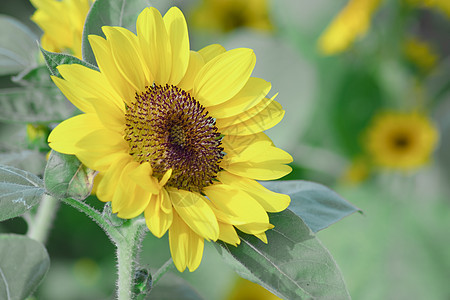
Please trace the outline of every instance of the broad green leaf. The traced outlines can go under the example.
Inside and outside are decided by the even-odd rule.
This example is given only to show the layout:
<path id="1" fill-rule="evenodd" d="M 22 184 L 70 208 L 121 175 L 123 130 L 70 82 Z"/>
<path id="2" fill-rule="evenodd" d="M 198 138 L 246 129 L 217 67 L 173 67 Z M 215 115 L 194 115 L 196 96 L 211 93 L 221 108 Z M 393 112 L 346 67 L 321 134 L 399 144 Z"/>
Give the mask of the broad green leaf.
<path id="1" fill-rule="evenodd" d="M 0 90 L 0 121 L 27 123 L 44 123 L 59 122 L 70 117 L 75 113 L 76 109 L 63 95 L 55 85 L 37 85 L 27 87 L 6 89 Z"/>
<path id="2" fill-rule="evenodd" d="M 0 237 L 0 299 L 11 300 L 21 300 L 27 298 L 40 284 L 48 270 L 50 265 L 50 260 L 46 249 L 41 243 L 25 236 L 12 234 L 2 234 Z"/>
<path id="3" fill-rule="evenodd" d="M 97 35 L 105 37 L 101 29 L 102 26 L 118 26 L 123 27 L 135 32 L 135 23 L 140 12 L 146 7 L 150 6 L 150 0 L 120 0 L 116 1 L 110 0 L 96 0 L 93 4 L 87 16 L 83 32 L 82 43 L 82 50 L 83 60 L 97 66 L 95 58 L 88 40 L 88 35 Z"/>
<path id="4" fill-rule="evenodd" d="M 152 288 L 149 294 L 145 299 L 171 300 L 175 299 L 192 300 L 204 300 L 198 293 L 188 282 L 172 273 L 167 273 L 158 283 L 157 285 Z"/>
<path id="5" fill-rule="evenodd" d="M 0 152 L 0 165 L 5 165 L 14 167 L 35 174 L 39 174 L 43 175 L 43 171 L 46 165 L 46 161 L 45 154 L 40 152 L 36 150 L 21 150 Z"/>
<path id="6" fill-rule="evenodd" d="M 21 215 L 40 202 L 40 200 L 45 191 L 42 180 L 38 177 L 25 171 L 8 166 L 0 165 L 0 221 L 16 217 Z"/>
<path id="7" fill-rule="evenodd" d="M 307 181 L 295 180 L 297 181 L 282 181 L 260 182 L 266 187 L 272 191 L 289 195 L 291 198 L 289 209 L 300 217 L 311 229 L 315 233 L 331 225 L 345 217 L 360 210 L 335 192 L 328 188 L 320 184 Z"/>
<path id="8" fill-rule="evenodd" d="M 45 186 L 48 192 L 58 198 L 72 198 L 78 200 L 83 200 L 90 195 L 93 185 L 93 180 L 96 172 L 83 165 L 75 156 L 71 155 L 62 154 L 52 150 L 45 170 L 44 177 Z"/>
<path id="9" fill-rule="evenodd" d="M 282 299 L 350 299 L 349 295 L 340 271 L 330 254 L 301 219 L 288 209 L 280 213 L 270 214 L 270 221 L 275 227 L 267 232 L 268 244 L 263 243 L 256 237 L 239 232 L 241 244 L 237 247 L 218 241 L 217 249 L 223 257 L 235 270 L 242 277 L 259 284 Z"/>
<path id="10" fill-rule="evenodd" d="M 9 16 L 4 15 L 0 15 L 0 75 L 16 74 L 36 63 L 38 51 L 36 42 L 37 38 L 26 26 L 17 20 Z"/>
<path id="11" fill-rule="evenodd" d="M 61 77 L 58 70 L 57 71 L 57 66 L 65 64 L 80 64 L 84 66 L 98 71 L 97 67 L 79 59 L 78 58 L 68 54 L 51 52 L 46 50 L 41 47 L 40 48 L 46 62 L 46 64 L 49 70 L 50 74 L 54 76 Z"/>

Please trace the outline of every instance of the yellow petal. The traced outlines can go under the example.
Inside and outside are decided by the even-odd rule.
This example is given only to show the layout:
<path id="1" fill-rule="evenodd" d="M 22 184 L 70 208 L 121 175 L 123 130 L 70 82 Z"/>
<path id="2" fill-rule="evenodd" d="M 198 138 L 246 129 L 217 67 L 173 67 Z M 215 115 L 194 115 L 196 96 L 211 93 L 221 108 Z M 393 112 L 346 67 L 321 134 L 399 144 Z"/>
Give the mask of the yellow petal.
<path id="1" fill-rule="evenodd" d="M 235 153 L 230 153 L 226 157 L 229 164 L 244 162 L 252 163 L 253 164 L 268 163 L 268 162 L 284 164 L 290 163 L 294 160 L 290 154 L 283 150 L 274 146 L 270 141 L 256 141 L 247 146 L 245 149 L 237 154 Z"/>
<path id="2" fill-rule="evenodd" d="M 227 135 L 246 135 L 255 134 L 266 130 L 273 127 L 281 121 L 285 113 L 281 106 L 278 102 L 274 101 L 272 105 L 251 118 L 243 122 L 233 125 L 222 128 L 223 127 L 219 128 L 221 133 Z"/>
<path id="3" fill-rule="evenodd" d="M 194 83 L 194 81 L 198 73 L 205 63 L 204 63 L 203 59 L 199 53 L 194 51 L 190 51 L 189 62 L 189 64 L 184 77 L 183 78 L 179 83 L 177 86 L 182 89 L 186 91 L 190 91 L 193 87 Z"/>
<path id="4" fill-rule="evenodd" d="M 132 171 L 130 172 L 129 176 L 136 184 L 154 194 L 158 194 L 160 190 L 160 187 L 157 180 L 152 175 L 153 172 L 150 163 L 146 162 L 141 164 L 136 168 Z"/>
<path id="5" fill-rule="evenodd" d="M 245 233 L 254 235 L 260 238 L 260 235 L 270 229 L 274 228 L 273 224 L 267 223 L 247 223 L 249 224 L 237 225 L 235 226 L 240 230 Z"/>
<path id="6" fill-rule="evenodd" d="M 186 72 L 189 63 L 190 51 L 188 31 L 186 21 L 181 11 L 177 7 L 173 7 L 168 10 L 163 19 L 170 41 L 172 53 L 172 69 L 168 83 L 168 84 L 177 85 L 184 76 Z"/>
<path id="7" fill-rule="evenodd" d="M 125 103 L 131 105 L 132 101 L 135 97 L 136 91 L 130 83 L 124 78 L 116 65 L 109 42 L 103 38 L 99 36 L 93 35 L 89 35 L 88 38 L 94 54 L 101 73 L 105 76 L 110 85 Z"/>
<path id="8" fill-rule="evenodd" d="M 261 141 L 266 141 L 273 145 L 273 143 L 269 137 L 265 133 L 261 132 L 253 135 L 237 136 L 227 135 L 222 138 L 222 145 L 226 154 L 229 155 L 237 155 L 246 149 L 252 144 Z"/>
<path id="9" fill-rule="evenodd" d="M 244 87 L 233 97 L 229 100 L 221 104 L 207 107 L 210 114 L 215 118 L 224 118 L 234 116 L 239 114 L 252 108 L 261 102 L 265 97 L 271 88 L 271 84 L 268 82 L 262 79 L 254 77 L 250 77 L 248 81 Z"/>
<path id="10" fill-rule="evenodd" d="M 58 152 L 68 154 L 74 154 L 80 149 L 76 146 L 77 142 L 90 133 L 96 130 L 104 128 L 102 123 L 99 120 L 96 114 L 81 114 L 66 120 L 59 124 L 50 134 L 48 139 L 49 145 L 51 148 Z"/>
<path id="11" fill-rule="evenodd" d="M 229 244 L 236 246 L 240 243 L 240 239 L 236 232 L 235 228 L 232 225 L 221 222 L 218 222 L 219 226 L 220 233 L 219 236 L 219 240 L 221 240 Z"/>
<path id="12" fill-rule="evenodd" d="M 104 101 L 113 104 L 124 113 L 125 111 L 124 103 L 118 94 L 114 90 L 104 76 L 99 72 L 78 64 L 73 64 L 69 65 L 61 65 L 57 67 L 62 77 L 70 83 L 76 92 L 78 94 L 82 93 L 86 99 L 104 99 Z M 90 105 L 95 104 L 95 100 L 90 103 Z"/>
<path id="13" fill-rule="evenodd" d="M 174 212 L 172 225 L 169 230 L 169 242 L 171 254 L 174 264 L 179 271 L 183 272 L 187 266 L 191 272 L 198 268 L 203 254 L 204 244 L 204 240 L 191 230 L 178 215 L 176 212 Z"/>
<path id="14" fill-rule="evenodd" d="M 116 131 L 118 133 L 123 134 L 125 126 L 125 114 L 123 110 L 119 108 L 111 102 L 104 98 L 97 98 L 92 100 L 91 102 L 99 118 L 106 128 Z"/>
<path id="15" fill-rule="evenodd" d="M 265 98 L 260 101 L 257 105 L 252 108 L 245 111 L 237 115 L 226 118 L 216 118 L 216 126 L 219 128 L 223 128 L 238 124 L 244 123 L 246 121 L 261 113 L 264 114 L 264 111 L 274 111 L 281 107 L 281 105 L 271 99 Z"/>
<path id="16" fill-rule="evenodd" d="M 133 181 L 129 179 L 129 173 L 136 168 L 139 164 L 134 161 L 130 161 L 119 171 L 120 175 L 117 184 L 116 190 L 112 198 L 111 207 L 113 213 L 117 213 L 123 208 L 127 206 L 131 198 L 133 198 L 133 193 L 136 185 Z"/>
<path id="17" fill-rule="evenodd" d="M 196 270 L 200 264 L 202 259 L 204 247 L 204 239 L 200 236 L 191 231 L 189 235 L 189 246 L 187 250 L 188 251 L 187 258 L 187 266 L 190 272 L 192 272 Z"/>
<path id="18" fill-rule="evenodd" d="M 194 82 L 193 95 L 202 105 L 207 106 L 217 105 L 228 100 L 237 94 L 244 86 L 247 82 L 254 68 L 256 60 L 253 50 L 244 48 L 241 48 L 228 51 L 215 57 L 204 66 L 198 74 Z"/>
<path id="19" fill-rule="evenodd" d="M 167 170 L 161 179 L 159 183 L 160 187 L 163 187 L 167 182 L 170 178 L 172 174 L 173 169 L 168 169 L 170 170 Z"/>
<path id="20" fill-rule="evenodd" d="M 208 197 L 217 209 L 225 214 L 227 218 L 220 220 L 226 223 L 234 225 L 236 224 L 257 223 L 268 223 L 269 221 L 267 213 L 259 203 L 252 197 L 248 194 L 240 190 L 224 184 L 216 184 L 208 186 L 204 190 L 204 192 Z"/>
<path id="21" fill-rule="evenodd" d="M 113 196 L 116 190 L 119 186 L 119 181 L 123 168 L 129 163 L 128 159 L 121 159 L 115 160 L 108 170 L 104 172 L 104 175 L 98 186 L 97 191 L 97 196 L 101 201 L 105 202 L 112 201 Z"/>
<path id="22" fill-rule="evenodd" d="M 263 242 L 266 244 L 268 243 L 267 237 L 265 233 L 264 231 L 263 233 L 255 234 L 253 234 Z"/>
<path id="23" fill-rule="evenodd" d="M 148 67 L 150 72 L 153 76 L 155 83 L 161 85 L 165 85 L 168 81 L 171 75 L 172 65 L 172 50 L 170 46 L 170 42 L 162 16 L 157 9 L 151 7 L 143 10 L 138 17 L 136 25 L 137 33 L 144 59 Z"/>
<path id="24" fill-rule="evenodd" d="M 103 172 L 107 171 L 112 164 L 117 160 L 122 159 L 130 160 L 131 159 L 128 153 L 128 148 L 123 148 L 111 153 L 107 154 L 107 151 L 94 151 L 90 150 L 86 151 L 79 151 L 76 155 L 79 160 L 85 165 L 91 169 Z"/>
<path id="25" fill-rule="evenodd" d="M 268 162 L 268 163 L 253 164 L 249 163 L 235 163 L 228 166 L 223 166 L 224 169 L 233 174 L 254 179 L 259 180 L 273 180 L 278 179 L 290 173 L 293 170 L 290 166 L 277 163 Z"/>
<path id="26" fill-rule="evenodd" d="M 136 184 L 134 190 L 133 188 L 131 194 L 125 196 L 127 200 L 127 204 L 119 210 L 117 216 L 121 218 L 129 219 L 134 218 L 140 215 L 145 210 L 149 203 L 151 194 L 148 190 L 144 189 L 137 185 Z"/>
<path id="27" fill-rule="evenodd" d="M 289 206 L 290 201 L 290 197 L 287 195 L 273 192 L 267 189 L 263 186 L 254 180 L 239 176 L 237 176 L 225 171 L 223 171 L 218 174 L 219 181 L 225 184 L 232 186 L 236 188 L 241 189 L 253 196 L 264 209 L 269 212 L 279 212 L 285 209 Z"/>
<path id="28" fill-rule="evenodd" d="M 131 32 L 125 28 L 117 27 L 103 26 L 102 29 L 110 45 L 114 60 L 117 68 L 125 80 L 133 87 L 136 92 L 141 92 L 145 90 L 145 86 L 151 83 L 149 77 L 149 73 L 145 66 L 137 39 L 137 37 Z"/>
<path id="29" fill-rule="evenodd" d="M 226 52 L 226 49 L 222 46 L 219 44 L 214 44 L 207 46 L 198 51 L 198 52 L 202 57 L 205 63 L 209 62 L 211 60 L 217 56 L 221 54 Z"/>
<path id="30" fill-rule="evenodd" d="M 51 79 L 72 104 L 74 104 L 77 108 L 86 113 L 94 113 L 95 111 L 90 101 L 85 98 L 87 94 L 83 92 L 79 93 L 77 87 L 65 80 L 51 75 Z"/>
<path id="31" fill-rule="evenodd" d="M 190 228 L 200 236 L 206 239 L 216 241 L 219 235 L 219 229 L 216 217 L 214 213 L 204 197 L 197 193 L 170 188 L 168 190 L 173 206 L 179 215 Z"/>
<path id="32" fill-rule="evenodd" d="M 172 208 L 171 205 L 169 210 L 165 211 L 161 208 L 163 202 L 170 202 L 169 195 L 165 189 L 161 189 L 160 193 L 152 195 L 149 203 L 145 211 L 145 217 L 147 226 L 152 233 L 154 235 L 159 238 L 163 236 L 172 224 L 173 216 Z"/>

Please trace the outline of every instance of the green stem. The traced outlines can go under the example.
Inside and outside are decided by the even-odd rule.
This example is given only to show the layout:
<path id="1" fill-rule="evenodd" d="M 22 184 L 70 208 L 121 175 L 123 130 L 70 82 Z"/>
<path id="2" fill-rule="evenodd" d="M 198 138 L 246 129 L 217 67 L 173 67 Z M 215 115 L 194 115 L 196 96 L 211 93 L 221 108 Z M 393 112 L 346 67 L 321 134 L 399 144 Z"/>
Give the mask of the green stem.
<path id="1" fill-rule="evenodd" d="M 152 277 L 152 286 L 155 286 L 157 283 L 169 269 L 173 266 L 173 261 L 171 257 L 170 259 L 165 262 L 156 272 Z"/>
<path id="2" fill-rule="evenodd" d="M 36 214 L 28 228 L 27 236 L 40 242 L 45 243 L 46 241 L 57 210 L 59 206 L 59 201 L 53 197 L 47 194 L 44 194 Z"/>
<path id="3" fill-rule="evenodd" d="M 106 217 L 101 213 L 87 204 L 70 198 L 61 200 L 86 214 L 96 222 L 107 234 L 116 247 L 117 251 L 118 274 L 117 289 L 117 300 L 129 300 L 134 298 L 134 281 L 136 272 L 139 250 L 140 249 L 145 226 L 145 220 L 143 219 L 137 218 L 126 221 L 121 226 L 116 226 L 107 221 L 108 217 Z"/>
<path id="4" fill-rule="evenodd" d="M 129 300 L 134 298 L 134 282 L 139 252 L 145 225 L 145 221 L 141 219 L 133 219 L 120 227 L 120 237 L 114 240 L 117 248 L 118 271 L 117 292 L 117 300 Z"/>

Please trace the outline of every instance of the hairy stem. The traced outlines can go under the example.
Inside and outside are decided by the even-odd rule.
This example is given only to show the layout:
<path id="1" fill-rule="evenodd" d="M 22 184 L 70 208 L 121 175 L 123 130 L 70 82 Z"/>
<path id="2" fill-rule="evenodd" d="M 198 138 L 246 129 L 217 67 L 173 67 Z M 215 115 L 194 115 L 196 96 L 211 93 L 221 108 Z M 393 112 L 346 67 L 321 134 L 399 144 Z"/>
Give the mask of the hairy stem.
<path id="1" fill-rule="evenodd" d="M 45 244 L 57 210 L 59 206 L 59 200 L 47 194 L 44 194 L 35 216 L 33 219 L 33 222 L 29 223 L 29 227 L 28 229 L 27 236 L 40 242 Z"/>
<path id="2" fill-rule="evenodd" d="M 152 277 L 152 286 L 155 286 L 158 282 L 169 269 L 173 266 L 173 261 L 171 257 L 170 259 L 165 262 L 156 272 Z"/>
<path id="3" fill-rule="evenodd" d="M 121 237 L 114 240 L 117 248 L 118 275 L 117 288 L 117 300 L 127 300 L 134 299 L 135 296 L 133 291 L 134 287 L 135 279 L 138 257 L 143 235 L 145 222 L 139 219 L 133 219 L 128 223 L 120 227 Z"/>

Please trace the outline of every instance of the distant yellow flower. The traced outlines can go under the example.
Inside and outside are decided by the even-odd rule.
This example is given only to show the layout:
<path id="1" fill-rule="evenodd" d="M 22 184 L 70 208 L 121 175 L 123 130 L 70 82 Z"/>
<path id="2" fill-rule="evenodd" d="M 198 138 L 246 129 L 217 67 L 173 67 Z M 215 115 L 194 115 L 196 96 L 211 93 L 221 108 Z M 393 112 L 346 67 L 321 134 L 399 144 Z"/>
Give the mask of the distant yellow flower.
<path id="1" fill-rule="evenodd" d="M 415 169 L 425 164 L 429 161 L 431 155 L 437 144 L 438 138 L 438 133 L 436 128 L 426 116 L 418 112 L 410 113 L 386 112 L 380 114 L 375 117 L 370 128 L 368 129 L 367 140 L 367 149 L 375 164 L 381 167 L 404 170 L 410 170 Z"/>
<path id="2" fill-rule="evenodd" d="M 450 1 L 446 0 L 405 0 L 409 3 L 413 5 L 419 5 L 428 8 L 436 9 L 441 11 L 448 17 L 450 17 Z"/>
<path id="3" fill-rule="evenodd" d="M 262 30 L 271 30 L 273 26 L 270 20 L 268 10 L 268 0 L 248 0 L 244 1 L 240 0 L 203 0 L 202 4 L 194 13 L 192 18 L 195 26 L 227 32 L 240 27 L 247 27 Z"/>
<path id="4" fill-rule="evenodd" d="M 101 72 L 76 64 L 58 66 L 62 78 L 52 77 L 55 83 L 73 104 L 85 113 L 62 122 L 49 136 L 50 147 L 59 152 L 76 155 L 86 166 L 97 171 L 102 178 L 95 190 L 100 201 L 111 202 L 112 211 L 121 218 L 130 219 L 144 213 L 148 229 L 159 238 L 169 231 L 170 248 L 175 266 L 182 272 L 187 266 L 191 272 L 200 265 L 205 240 L 220 240 L 235 245 L 241 243 L 235 228 L 268 242 L 264 231 L 273 228 L 266 212 L 280 212 L 290 204 L 289 196 L 272 192 L 255 181 L 281 178 L 292 170 L 286 164 L 292 161 L 292 156 L 280 149 L 276 148 L 263 131 L 276 125 L 283 117 L 284 111 L 277 102 L 265 97 L 272 86 L 267 81 L 251 76 L 256 59 L 252 49 L 241 48 L 227 51 L 220 45 L 211 45 L 197 52 L 190 50 L 187 27 L 182 11 L 172 7 L 163 18 L 155 8 L 145 8 L 136 20 L 137 35 L 121 27 L 102 27 L 106 39 L 93 35 L 88 37 Z"/>
<path id="5" fill-rule="evenodd" d="M 367 158 L 363 157 L 357 157 L 351 162 L 349 166 L 345 171 L 342 177 L 342 180 L 344 183 L 355 184 L 359 183 L 365 180 L 369 176 L 370 170 L 369 162 L 368 162 Z"/>
<path id="6" fill-rule="evenodd" d="M 404 51 L 406 58 L 417 66 L 421 70 L 427 72 L 434 68 L 438 60 L 438 56 L 432 47 L 427 43 L 415 38 L 410 38 L 405 41 L 404 47 Z"/>
<path id="7" fill-rule="evenodd" d="M 319 50 L 326 55 L 333 55 L 344 51 L 350 47 L 357 38 L 364 36 L 370 26 L 370 23 L 372 15 L 379 5 L 382 0 L 350 0 L 346 6 L 342 10 L 321 35 L 318 41 Z"/>
<path id="8" fill-rule="evenodd" d="M 257 284 L 242 278 L 237 278 L 236 284 L 232 290 L 230 296 L 226 300 L 276 300 L 281 299 Z"/>
<path id="9" fill-rule="evenodd" d="M 85 20 L 91 5 L 94 0 L 30 0 L 36 10 L 31 19 L 44 31 L 41 41 L 42 47 L 48 51 L 68 53 L 73 55 L 81 59 L 82 55 L 81 50 L 82 34 Z"/>

